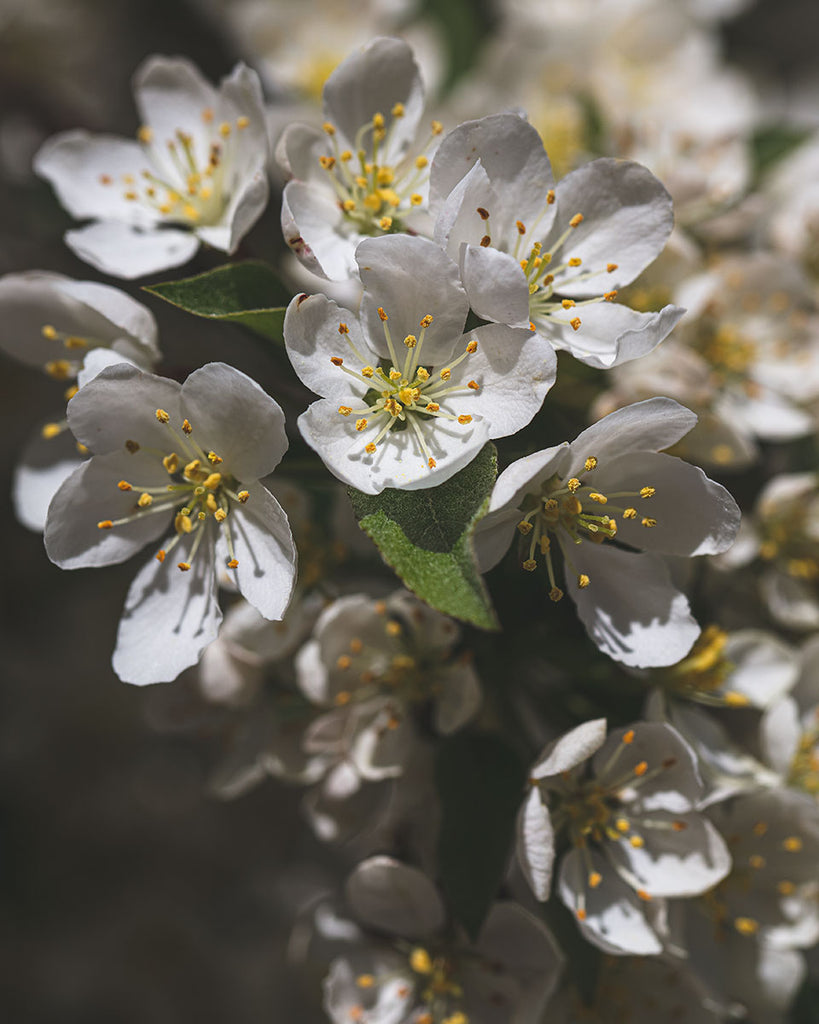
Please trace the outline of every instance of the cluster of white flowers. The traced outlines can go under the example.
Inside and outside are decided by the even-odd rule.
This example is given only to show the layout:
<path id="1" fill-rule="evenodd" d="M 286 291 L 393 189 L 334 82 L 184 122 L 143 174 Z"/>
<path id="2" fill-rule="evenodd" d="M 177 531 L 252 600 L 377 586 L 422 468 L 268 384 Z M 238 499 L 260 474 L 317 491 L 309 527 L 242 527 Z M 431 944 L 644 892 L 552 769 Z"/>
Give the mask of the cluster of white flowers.
<path id="1" fill-rule="evenodd" d="M 283 358 L 265 388 L 226 362 L 193 363 L 184 382 L 154 373 L 162 358 L 154 313 L 118 288 L 38 269 L 0 278 L 1 351 L 63 383 L 65 410 L 39 426 L 16 470 L 13 501 L 22 524 L 43 532 L 47 557 L 61 569 L 110 566 L 151 548 L 127 593 L 112 668 L 125 683 L 191 685 L 190 700 L 208 706 L 225 750 L 210 779 L 213 793 L 230 799 L 269 779 L 304 788 L 303 812 L 318 840 L 346 845 L 344 901 L 315 896 L 295 927 L 293 949 L 326 970 L 321 1005 L 332 1024 L 521 1024 L 658 1020 L 783 1022 L 808 971 L 804 952 L 819 941 L 819 405 L 819 239 L 815 141 L 763 181 L 777 214 L 754 224 L 750 141 L 757 105 L 749 82 L 720 62 L 710 5 L 654 0 L 588 3 L 512 0 L 498 6 L 498 31 L 454 90 L 424 106 L 435 77 L 403 38 L 348 31 L 353 52 L 298 62 L 310 39 L 281 52 L 276 12 L 202 1 L 262 72 L 265 86 L 243 62 L 215 88 L 186 58 L 150 57 L 133 76 L 140 127 L 135 141 L 75 129 L 45 141 L 33 163 L 78 226 L 64 235 L 72 252 L 101 273 L 128 280 L 182 266 L 203 249 L 234 255 L 281 187 L 282 276 L 300 282 L 282 317 Z M 738 478 L 748 519 L 724 485 L 705 474 L 757 469 L 765 475 Z M 453 877 L 451 849 L 457 812 L 474 847 Z M 512 780 L 508 795 L 476 753 L 491 741 Z M 466 588 L 490 608 L 491 634 L 454 597 Z M 475 467 L 497 458 L 498 472 L 479 494 Z M 386 561 L 355 526 L 341 484 Z M 397 31 L 388 10 L 366 14 Z M 470 771 L 450 771 L 459 751 Z"/>

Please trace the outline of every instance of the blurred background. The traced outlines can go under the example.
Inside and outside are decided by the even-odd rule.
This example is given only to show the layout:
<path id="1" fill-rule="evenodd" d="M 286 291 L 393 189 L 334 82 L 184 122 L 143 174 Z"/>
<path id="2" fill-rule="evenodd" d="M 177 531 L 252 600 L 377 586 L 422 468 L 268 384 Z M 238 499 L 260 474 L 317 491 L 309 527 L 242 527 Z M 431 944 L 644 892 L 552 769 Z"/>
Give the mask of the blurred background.
<path id="1" fill-rule="evenodd" d="M 13 467 L 34 423 L 51 418 L 59 398 L 52 382 L 8 360 L 1 369 L 0 497 L 3 542 L 0 634 L 0 1019 L 18 1024 L 214 1022 L 320 1021 L 317 978 L 296 976 L 286 969 L 285 949 L 291 924 L 304 895 L 336 882 L 344 863 L 311 837 L 299 814 L 299 792 L 271 780 L 231 803 L 209 796 L 207 784 L 217 756 L 215 726 L 185 681 L 139 690 L 118 682 L 109 665 L 120 610 L 134 566 L 63 573 L 48 563 L 40 536 L 17 525 L 10 500 Z M 401 29 L 428 54 L 427 72 L 443 99 L 492 41 L 500 16 L 489 0 L 368 5 L 372 25 L 350 24 L 350 6 L 324 1 L 315 17 L 305 15 L 303 4 L 274 1 L 232 5 L 220 0 L 0 0 L 0 273 L 49 268 L 82 279 L 102 279 L 68 252 L 61 239 L 69 221 L 46 184 L 31 176 L 30 159 L 43 140 L 57 131 L 79 126 L 128 135 L 138 127 L 128 84 L 133 69 L 150 53 L 185 54 L 216 80 L 242 56 L 264 72 L 269 93 L 283 108 L 309 100 L 337 59 L 367 36 Z M 742 70 L 766 98 L 765 120 L 774 125 L 782 110 L 809 129 L 819 126 L 816 54 L 819 41 L 819 12 L 815 0 L 761 0 L 714 27 L 728 64 Z M 164 371 L 183 378 L 192 365 L 222 358 L 250 374 L 275 395 L 277 363 L 256 340 L 236 329 L 195 320 L 129 286 L 159 317 Z M 241 253 L 277 261 L 282 257 L 276 195 Z M 215 254 L 202 254 L 183 276 L 223 261 Z M 252 9 L 252 17 L 231 21 L 230 7 Z M 336 22 L 352 30 L 342 48 Z M 248 39 L 255 39 L 265 53 L 249 53 Z"/>

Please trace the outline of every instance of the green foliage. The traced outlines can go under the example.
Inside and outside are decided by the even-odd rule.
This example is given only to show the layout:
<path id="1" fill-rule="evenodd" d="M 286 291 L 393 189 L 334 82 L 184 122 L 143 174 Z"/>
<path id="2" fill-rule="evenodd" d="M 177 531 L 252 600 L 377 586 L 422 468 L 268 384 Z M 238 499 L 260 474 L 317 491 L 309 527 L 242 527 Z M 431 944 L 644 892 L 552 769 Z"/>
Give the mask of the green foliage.
<path id="1" fill-rule="evenodd" d="M 276 274 L 269 265 L 255 260 L 225 265 L 189 278 L 146 286 L 145 290 L 186 311 L 201 317 L 240 324 L 269 340 L 282 342 L 285 308 L 272 305 L 276 295 L 281 295 L 282 287 Z"/>
<path id="2" fill-rule="evenodd" d="M 377 545 L 382 555 L 408 588 L 436 609 L 485 629 L 498 629 L 497 620 L 481 576 L 475 565 L 471 536 L 477 522 L 486 512 L 497 472 L 497 457 L 494 445 L 488 442 L 472 462 L 449 480 L 433 488 L 411 491 L 388 489 L 377 495 L 367 495 L 352 488 L 348 489 L 355 515 L 361 527 Z"/>
<path id="3" fill-rule="evenodd" d="M 517 813 L 523 798 L 526 770 L 515 751 L 498 736 L 487 734 L 461 734 L 439 744 L 435 765 L 436 783 L 441 803 L 442 818 L 438 857 L 441 885 L 450 909 L 472 937 L 476 938 L 500 884 L 512 846 Z"/>

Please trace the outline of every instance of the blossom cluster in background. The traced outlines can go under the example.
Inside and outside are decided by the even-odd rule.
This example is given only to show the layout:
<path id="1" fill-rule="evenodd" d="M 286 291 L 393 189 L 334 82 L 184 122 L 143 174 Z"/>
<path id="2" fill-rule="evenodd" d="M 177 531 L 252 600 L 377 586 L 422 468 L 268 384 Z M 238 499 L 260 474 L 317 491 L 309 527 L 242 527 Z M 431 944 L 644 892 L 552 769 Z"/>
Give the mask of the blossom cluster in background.
<path id="1" fill-rule="evenodd" d="M 42 251 L 0 277 L 0 351 L 49 383 L 51 412 L 27 422 L 10 492 L 19 530 L 43 535 L 42 569 L 80 610 L 105 573 L 57 574 L 123 564 L 115 638 L 84 621 L 83 648 L 111 650 L 108 686 L 136 684 L 145 729 L 185 736 L 208 767 L 201 788 L 220 815 L 248 800 L 273 821 L 296 794 L 295 848 L 269 860 L 275 915 L 252 947 L 278 988 L 262 1018 L 357 1024 L 539 1024 L 817 1020 L 819 913 L 819 147 L 804 106 L 724 59 L 721 34 L 750 4 L 688 0 L 501 0 L 455 27 L 406 0 L 340 10 L 330 1 L 188 0 L 184 20 L 220 43 L 221 81 L 214 81 L 188 55 L 150 54 L 134 69 L 132 131 L 82 92 L 63 100 L 87 124 L 0 118 L 0 167 L 35 191 L 61 256 Z M 10 26 L 49 49 L 60 21 L 29 25 L 20 11 Z M 75 686 L 70 653 L 60 649 L 62 682 Z"/>

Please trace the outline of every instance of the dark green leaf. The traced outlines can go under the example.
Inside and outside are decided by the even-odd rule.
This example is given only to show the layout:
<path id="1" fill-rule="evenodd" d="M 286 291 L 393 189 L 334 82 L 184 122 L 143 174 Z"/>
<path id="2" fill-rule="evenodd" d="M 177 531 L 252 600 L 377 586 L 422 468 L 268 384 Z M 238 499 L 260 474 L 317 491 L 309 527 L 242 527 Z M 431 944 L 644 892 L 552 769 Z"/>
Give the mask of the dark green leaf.
<path id="1" fill-rule="evenodd" d="M 268 339 L 282 341 L 285 307 L 276 306 L 274 301 L 282 295 L 281 283 L 271 267 L 262 262 L 248 261 L 223 266 L 189 278 L 145 286 L 145 290 L 197 316 L 241 324 Z"/>
<path id="2" fill-rule="evenodd" d="M 479 932 L 489 907 L 495 898 L 511 852 L 516 816 L 524 795 L 526 768 L 513 749 L 498 736 L 487 734 L 460 734 L 439 745 L 436 760 L 436 783 L 442 807 L 442 820 L 438 853 L 441 884 L 450 909 L 474 939 Z"/>
<path id="3" fill-rule="evenodd" d="M 471 535 L 478 520 L 485 514 L 497 471 L 497 455 L 493 444 L 487 443 L 474 461 L 449 480 L 433 488 L 411 491 L 387 489 L 378 495 L 367 495 L 352 488 L 348 489 L 358 524 L 375 542 L 384 558 L 409 589 L 438 610 L 486 629 L 497 629 L 497 620 L 481 576 L 476 567 L 471 542 Z"/>

